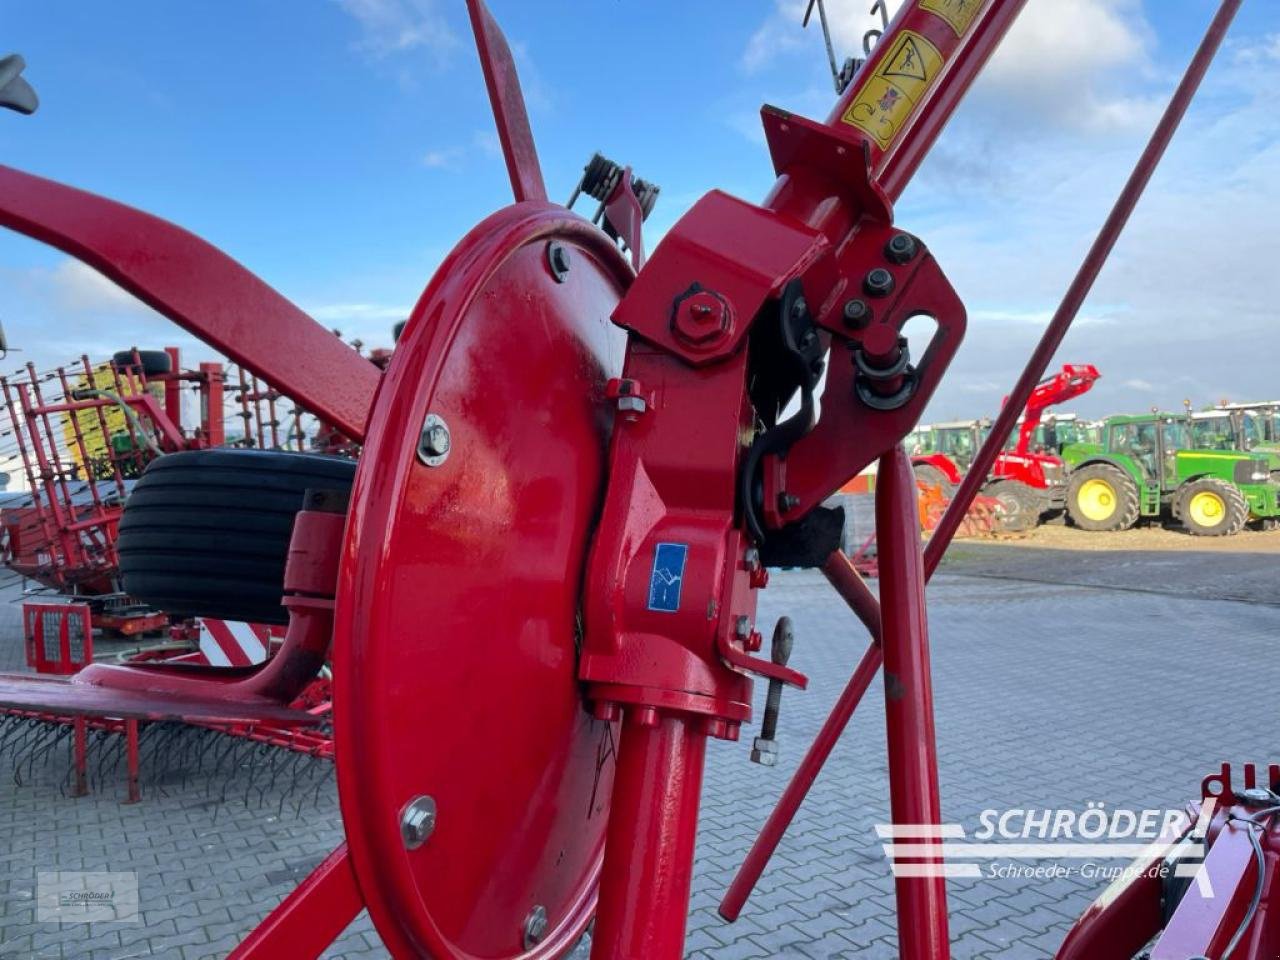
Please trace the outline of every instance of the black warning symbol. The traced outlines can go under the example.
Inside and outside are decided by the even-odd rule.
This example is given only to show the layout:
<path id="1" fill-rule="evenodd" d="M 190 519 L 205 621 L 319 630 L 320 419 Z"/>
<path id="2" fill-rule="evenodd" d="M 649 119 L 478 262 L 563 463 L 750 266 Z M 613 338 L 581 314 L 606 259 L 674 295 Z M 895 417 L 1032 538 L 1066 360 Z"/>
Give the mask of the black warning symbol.
<path id="1" fill-rule="evenodd" d="M 895 77 L 923 82 L 928 80 L 925 61 L 918 44 L 912 36 L 903 36 L 879 72 L 884 78 Z"/>

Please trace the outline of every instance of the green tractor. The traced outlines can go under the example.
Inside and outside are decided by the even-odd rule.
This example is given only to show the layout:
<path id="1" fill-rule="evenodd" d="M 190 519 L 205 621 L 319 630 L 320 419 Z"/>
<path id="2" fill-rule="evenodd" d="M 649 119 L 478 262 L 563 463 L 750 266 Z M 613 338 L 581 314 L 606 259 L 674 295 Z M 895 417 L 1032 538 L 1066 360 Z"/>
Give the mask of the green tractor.
<path id="1" fill-rule="evenodd" d="M 1280 400 L 1253 404 L 1224 404 L 1210 411 L 1192 413 L 1191 417 L 1196 438 L 1217 446 L 1228 444 L 1230 449 L 1252 452 L 1256 456 L 1268 456 L 1274 480 L 1280 481 Z"/>
<path id="2" fill-rule="evenodd" d="M 1101 443 L 1076 443 L 1065 448 L 1062 456 L 1070 472 L 1067 496 L 1067 513 L 1073 524 L 1090 531 L 1118 531 L 1131 528 L 1140 517 L 1159 517 L 1165 509 L 1191 534 L 1205 536 L 1234 535 L 1253 519 L 1271 523 L 1280 517 L 1280 486 L 1273 482 L 1268 458 L 1234 450 L 1197 448 L 1187 416 L 1158 412 L 1148 415 L 1110 417 L 1104 424 Z"/>

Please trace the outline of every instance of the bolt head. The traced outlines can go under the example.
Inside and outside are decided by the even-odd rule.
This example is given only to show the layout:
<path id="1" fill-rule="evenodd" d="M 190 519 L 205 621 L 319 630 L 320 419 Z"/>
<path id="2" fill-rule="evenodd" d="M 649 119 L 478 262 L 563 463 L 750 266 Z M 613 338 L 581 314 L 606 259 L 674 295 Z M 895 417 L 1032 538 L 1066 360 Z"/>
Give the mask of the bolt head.
<path id="1" fill-rule="evenodd" d="M 803 297 L 798 297 L 793 303 L 791 311 L 794 318 L 799 319 L 805 315 L 808 309 L 807 302 Z"/>
<path id="2" fill-rule="evenodd" d="M 741 640 L 746 641 L 751 632 L 751 622 L 749 617 L 745 615 L 741 615 L 736 618 L 735 625 L 735 634 Z"/>
<path id="3" fill-rule="evenodd" d="M 571 261 L 568 249 L 562 244 L 553 240 L 547 246 L 547 256 L 548 266 L 556 283 L 562 283 L 566 281 L 570 269 Z"/>
<path id="4" fill-rule="evenodd" d="M 875 268 L 868 273 L 864 281 L 864 290 L 871 297 L 884 297 L 892 293 L 895 285 L 894 277 L 890 271 L 884 268 Z"/>
<path id="5" fill-rule="evenodd" d="M 911 235 L 904 233 L 897 233 L 887 243 L 885 249 L 885 256 L 890 262 L 900 265 L 910 262 L 916 255 L 919 249 L 918 242 Z"/>
<path id="6" fill-rule="evenodd" d="M 409 851 L 422 847 L 434 830 L 436 819 L 436 805 L 433 797 L 422 795 L 409 802 L 401 813 L 401 832 L 404 845 Z"/>
<path id="7" fill-rule="evenodd" d="M 417 450 L 418 458 L 426 465 L 432 467 L 438 466 L 446 460 L 451 450 L 451 436 L 448 426 L 442 418 L 435 414 L 429 414 L 424 421 Z"/>
<path id="8" fill-rule="evenodd" d="M 526 918 L 523 929 L 523 945 L 526 950 L 532 949 L 545 937 L 548 925 L 548 916 L 545 907 L 541 905 L 535 905 Z"/>
<path id="9" fill-rule="evenodd" d="M 437 424 L 429 429 L 424 437 L 424 446 L 430 454 L 438 456 L 447 453 L 450 447 L 450 436 L 446 428 Z"/>
<path id="10" fill-rule="evenodd" d="M 854 329 L 860 329 L 868 325 L 873 318 L 873 312 L 870 306 L 863 300 L 856 298 L 846 302 L 843 309 L 843 318 L 846 325 Z"/>
<path id="11" fill-rule="evenodd" d="M 733 314 L 729 305 L 708 290 L 699 290 L 689 294 L 677 303 L 673 319 L 673 330 L 680 339 L 690 345 L 705 348 L 711 347 L 728 337 L 733 327 Z"/>
<path id="12" fill-rule="evenodd" d="M 750 757 L 752 762 L 766 766 L 772 766 L 776 765 L 778 754 L 778 749 L 776 741 L 755 737 Z"/>

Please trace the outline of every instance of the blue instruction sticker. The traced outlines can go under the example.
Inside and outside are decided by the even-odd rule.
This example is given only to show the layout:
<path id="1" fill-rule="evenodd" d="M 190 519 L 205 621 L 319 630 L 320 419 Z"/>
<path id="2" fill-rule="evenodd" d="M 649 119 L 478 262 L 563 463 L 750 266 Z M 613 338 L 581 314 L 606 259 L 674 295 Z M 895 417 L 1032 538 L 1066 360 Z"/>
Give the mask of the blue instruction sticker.
<path id="1" fill-rule="evenodd" d="M 681 543 L 658 543 L 656 546 L 649 590 L 648 610 L 673 613 L 679 611 L 683 578 L 689 545 Z"/>

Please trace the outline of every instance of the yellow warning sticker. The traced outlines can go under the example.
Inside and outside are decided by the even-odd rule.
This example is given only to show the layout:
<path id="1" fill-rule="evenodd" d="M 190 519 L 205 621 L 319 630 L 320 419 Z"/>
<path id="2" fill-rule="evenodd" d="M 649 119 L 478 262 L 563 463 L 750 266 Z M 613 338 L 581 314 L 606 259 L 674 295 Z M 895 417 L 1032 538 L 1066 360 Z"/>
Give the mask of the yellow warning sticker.
<path id="1" fill-rule="evenodd" d="M 943 56 L 931 42 L 921 35 L 909 30 L 904 30 L 894 38 L 892 47 L 878 65 L 874 73 L 867 79 L 842 117 L 843 122 L 856 126 L 869 134 L 882 149 L 887 149 L 907 121 L 943 66 Z"/>
<path id="2" fill-rule="evenodd" d="M 962 36 L 975 18 L 977 14 L 984 5 L 985 0 L 919 0 L 919 7 L 923 10 L 932 12 L 947 22 L 955 31 L 958 36 Z"/>

